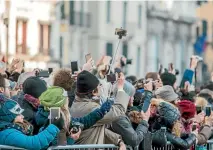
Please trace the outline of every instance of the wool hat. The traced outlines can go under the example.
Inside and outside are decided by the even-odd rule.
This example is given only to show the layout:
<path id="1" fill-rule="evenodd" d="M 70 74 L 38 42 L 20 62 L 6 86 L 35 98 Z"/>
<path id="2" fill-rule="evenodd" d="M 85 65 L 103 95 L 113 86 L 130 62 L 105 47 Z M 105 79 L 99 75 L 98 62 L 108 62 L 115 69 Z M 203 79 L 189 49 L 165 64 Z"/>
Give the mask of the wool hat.
<path id="1" fill-rule="evenodd" d="M 30 77 L 26 79 L 23 84 L 23 92 L 26 94 L 28 94 L 36 98 L 38 98 L 43 92 L 47 90 L 47 87 L 45 81 L 44 81 L 37 77 Z"/>
<path id="2" fill-rule="evenodd" d="M 186 120 L 194 117 L 196 112 L 196 107 L 194 103 L 190 101 L 186 100 L 183 100 L 179 102 L 178 105 L 179 110 L 181 114 L 181 117 L 185 119 Z"/>
<path id="3" fill-rule="evenodd" d="M 160 75 L 162 76 L 160 76 L 163 83 L 163 85 L 168 85 L 173 86 L 176 81 L 176 76 L 174 74 L 167 72 L 164 73 Z"/>
<path id="4" fill-rule="evenodd" d="M 10 100 L 8 100 L 4 102 L 2 100 L 0 103 L 0 121 L 13 122 L 13 121 L 16 117 L 17 116 L 23 113 L 23 111 L 24 111 L 16 101 Z"/>
<path id="5" fill-rule="evenodd" d="M 78 75 L 77 80 L 77 90 L 76 92 L 80 94 L 86 94 L 91 92 L 97 88 L 99 84 L 99 82 L 98 78 L 89 72 L 84 70 L 85 71 L 83 71 Z"/>
<path id="6" fill-rule="evenodd" d="M 180 117 L 180 113 L 178 109 L 176 108 L 171 104 L 165 102 L 161 102 L 158 107 L 158 112 L 161 118 L 163 118 L 164 122 L 166 122 L 166 125 L 169 125 L 166 127 L 168 127 L 171 126 L 169 127 L 173 126 L 174 122 L 178 120 Z"/>
<path id="7" fill-rule="evenodd" d="M 173 86 L 166 85 L 160 88 L 155 91 L 155 95 L 158 96 L 156 97 L 162 99 L 168 102 L 172 102 L 178 99 L 178 95 L 177 95 L 172 87 Z"/>
<path id="8" fill-rule="evenodd" d="M 49 87 L 44 93 L 43 92 L 39 98 L 41 105 L 44 106 L 45 110 L 47 110 L 51 107 L 61 107 L 65 104 L 67 97 L 67 93 L 63 88 L 55 86 L 51 86 L 53 87 Z"/>

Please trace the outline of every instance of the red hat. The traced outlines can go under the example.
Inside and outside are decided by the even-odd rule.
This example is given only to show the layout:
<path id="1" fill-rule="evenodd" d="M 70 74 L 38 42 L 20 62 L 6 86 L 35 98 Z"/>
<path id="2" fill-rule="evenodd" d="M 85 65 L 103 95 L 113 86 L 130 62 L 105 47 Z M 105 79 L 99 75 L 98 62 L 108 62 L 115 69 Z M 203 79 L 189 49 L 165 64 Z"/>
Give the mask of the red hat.
<path id="1" fill-rule="evenodd" d="M 181 117 L 187 120 L 188 119 L 193 118 L 195 115 L 196 111 L 196 107 L 194 103 L 190 101 L 186 100 L 182 100 L 182 101 L 178 103 L 178 107 L 181 114 Z"/>

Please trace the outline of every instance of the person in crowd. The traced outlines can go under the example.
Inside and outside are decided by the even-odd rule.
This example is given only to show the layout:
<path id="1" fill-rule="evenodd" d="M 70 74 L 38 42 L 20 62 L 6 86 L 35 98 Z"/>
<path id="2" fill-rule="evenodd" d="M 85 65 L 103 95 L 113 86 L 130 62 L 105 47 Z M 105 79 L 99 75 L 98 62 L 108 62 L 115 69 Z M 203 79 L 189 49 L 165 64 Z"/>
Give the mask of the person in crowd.
<path id="1" fill-rule="evenodd" d="M 40 102 L 39 98 L 42 93 L 47 90 L 47 88 L 45 82 L 37 77 L 30 77 L 26 79 L 23 84 L 23 88 L 24 96 L 22 97 L 23 96 L 18 97 L 18 99 L 17 101 L 19 104 L 24 110 L 23 115 L 27 121 L 34 125 L 34 133 L 38 133 L 39 127 L 36 126 L 35 119 L 35 115 L 38 110 L 39 104 L 40 106 Z"/>
<path id="2" fill-rule="evenodd" d="M 0 95 L 3 95 L 9 98 L 10 98 L 9 82 L 9 81 L 4 78 L 3 75 L 0 74 Z"/>
<path id="3" fill-rule="evenodd" d="M 177 149 L 180 150 L 184 150 L 188 149 L 195 144 L 197 135 L 197 130 L 194 131 L 187 135 L 189 136 L 185 137 L 182 137 L 181 134 L 181 124 L 179 120 L 180 117 L 180 113 L 178 109 L 173 105 L 167 102 L 161 102 L 158 107 L 158 113 L 159 117 L 157 121 L 154 124 L 154 128 L 155 130 L 159 130 L 162 127 L 166 127 L 167 129 L 166 136 L 168 141 L 170 141 L 173 146 Z M 161 140 L 160 138 L 159 141 Z"/>
<path id="4" fill-rule="evenodd" d="M 79 132 L 75 134 L 72 133 L 72 125 L 77 122 L 83 124 L 84 128 L 83 127 L 84 130 L 90 127 L 95 124 L 98 120 L 102 119 L 105 114 L 109 111 L 113 102 L 109 100 L 104 103 L 101 108 L 98 108 L 81 118 L 71 117 L 68 106 L 68 98 L 66 92 L 63 88 L 54 86 L 52 86 L 47 89 L 40 97 L 41 106 L 40 106 L 38 111 L 36 114 L 36 121 L 37 125 L 44 125 L 48 119 L 49 113 L 50 108 L 55 107 L 59 107 L 61 111 L 61 113 L 65 123 L 63 128 L 60 132 L 61 138 L 59 138 L 58 143 L 52 143 L 55 145 L 62 145 L 66 144 L 70 145 L 74 144 L 75 140 L 77 140 L 80 134 L 81 134 L 81 130 L 79 130 Z"/>
<path id="5" fill-rule="evenodd" d="M 125 80 L 123 75 L 121 72 L 120 76 L 117 81 L 117 93 L 114 102 L 114 104 L 111 109 L 104 117 L 104 118 L 99 121 L 92 127 L 82 132 L 82 133 L 79 139 L 76 143 L 79 144 L 103 144 L 112 143 L 116 145 L 123 146 L 124 143 L 119 141 L 121 141 L 121 136 L 113 132 L 106 128 L 105 124 L 110 124 L 113 120 L 117 119 L 118 116 L 125 115 L 129 101 L 130 97 L 125 93 L 123 89 Z M 83 71 L 77 76 L 77 81 L 76 98 L 73 104 L 71 109 L 71 113 L 73 117 L 80 117 L 85 115 L 89 113 L 93 110 L 101 106 L 100 101 L 100 95 L 102 88 L 99 81 L 97 77 L 94 76 L 94 75 L 87 71 Z M 131 85 L 130 83 L 131 87 L 134 87 Z M 131 92 L 129 93 L 133 93 L 135 92 Z"/>
<path id="6" fill-rule="evenodd" d="M 177 89 L 176 76 L 174 74 L 167 72 L 163 72 L 165 73 L 162 73 L 160 77 L 162 81 L 164 87 L 166 85 L 172 86 L 175 91 Z"/>
<path id="7" fill-rule="evenodd" d="M 122 136 L 124 143 L 132 147 L 136 147 L 144 140 L 145 136 L 148 131 L 148 127 L 149 127 L 148 121 L 150 116 L 150 109 L 149 109 L 145 112 L 141 111 L 143 102 L 141 101 L 141 102 L 139 105 L 135 105 L 135 107 L 131 109 L 131 112 L 129 112 L 128 116 L 120 116 L 119 118 L 112 122 L 111 127 L 114 132 Z M 151 82 L 146 85 L 145 86 L 145 95 L 144 99 L 148 99 L 146 100 L 149 101 L 152 99 L 152 84 Z M 133 128 L 135 127 L 131 124 L 133 123 L 137 124 L 137 127 Z M 134 108 L 137 108 L 138 111 L 134 111 Z"/>
<path id="8" fill-rule="evenodd" d="M 30 123 L 25 120 L 24 121 L 24 116 L 22 114 L 23 110 L 18 103 L 12 100 L 8 100 L 4 101 L 1 98 L 0 103 L 0 145 L 4 145 L 13 146 L 21 148 L 35 150 L 39 150 L 48 147 L 51 142 L 52 142 L 59 132 L 60 130 L 63 126 L 63 122 L 61 119 L 55 120 L 49 125 L 41 132 L 39 134 L 33 135 L 33 127 Z"/>
<path id="9" fill-rule="evenodd" d="M 180 101 L 179 97 L 175 92 L 172 86 L 166 85 L 162 87 L 161 87 L 155 91 L 156 98 L 161 99 L 162 99 L 175 105 L 178 105 L 176 104 Z"/>
<path id="10" fill-rule="evenodd" d="M 133 84 L 137 81 L 137 77 L 132 75 L 133 76 L 130 76 L 126 77 L 126 81 L 131 82 L 129 83 Z"/>

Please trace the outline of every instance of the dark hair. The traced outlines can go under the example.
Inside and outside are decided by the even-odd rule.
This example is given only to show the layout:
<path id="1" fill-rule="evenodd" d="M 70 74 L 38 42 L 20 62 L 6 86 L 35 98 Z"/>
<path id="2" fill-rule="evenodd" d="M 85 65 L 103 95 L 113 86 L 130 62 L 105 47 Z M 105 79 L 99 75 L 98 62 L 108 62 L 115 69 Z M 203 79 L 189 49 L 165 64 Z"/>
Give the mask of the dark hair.
<path id="1" fill-rule="evenodd" d="M 2 74 L 0 74 L 0 87 L 5 88 L 5 80 Z"/>
<path id="2" fill-rule="evenodd" d="M 213 91 L 213 82 L 208 83 L 205 87 L 205 89 L 209 89 L 209 90 Z"/>
<path id="3" fill-rule="evenodd" d="M 84 98 L 91 99 L 93 96 L 93 92 L 98 92 L 98 88 L 95 89 L 91 92 L 83 94 L 81 93 L 75 92 L 78 97 L 80 98 Z"/>
<path id="4" fill-rule="evenodd" d="M 134 97 L 133 105 L 136 106 L 140 106 L 138 105 L 143 104 L 144 100 L 144 94 L 143 94 L 140 92 L 136 92 L 134 96 Z"/>
<path id="5" fill-rule="evenodd" d="M 133 84 L 134 84 L 137 79 L 136 76 L 127 76 L 126 79 L 127 81 Z"/>
<path id="6" fill-rule="evenodd" d="M 155 81 L 156 80 L 158 80 L 158 75 L 160 75 L 156 72 L 150 72 L 146 74 L 145 79 L 151 78 L 152 79 Z"/>

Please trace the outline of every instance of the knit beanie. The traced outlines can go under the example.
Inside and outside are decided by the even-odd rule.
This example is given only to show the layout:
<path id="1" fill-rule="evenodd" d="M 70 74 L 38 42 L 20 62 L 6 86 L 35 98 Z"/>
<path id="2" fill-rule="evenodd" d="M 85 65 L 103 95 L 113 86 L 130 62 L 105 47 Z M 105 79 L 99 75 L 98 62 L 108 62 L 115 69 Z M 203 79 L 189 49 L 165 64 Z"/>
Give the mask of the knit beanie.
<path id="1" fill-rule="evenodd" d="M 176 76 L 174 74 L 167 72 L 164 73 L 160 75 L 162 76 L 160 76 L 163 83 L 163 85 L 168 85 L 173 86 L 176 81 Z"/>
<path id="2" fill-rule="evenodd" d="M 80 94 L 86 94 L 91 92 L 97 88 L 99 84 L 99 82 L 98 78 L 89 72 L 84 70 L 85 71 L 83 71 L 78 75 L 77 80 L 77 90 L 76 92 Z"/>
<path id="3" fill-rule="evenodd" d="M 61 107 L 65 104 L 67 97 L 67 93 L 63 88 L 55 86 L 51 86 L 53 87 L 50 87 L 43 93 L 42 94 L 39 98 L 41 105 L 44 106 L 45 110 L 49 110 L 49 108 L 54 107 Z"/>
<path id="4" fill-rule="evenodd" d="M 9 122 L 13 122 L 13 121 L 18 115 L 22 114 L 24 110 L 22 109 L 18 103 L 12 100 L 8 100 L 4 102 L 2 100 L 0 103 L 0 122 L 3 121 Z"/>
<path id="5" fill-rule="evenodd" d="M 196 112 L 196 107 L 194 103 L 190 101 L 186 100 L 183 100 L 179 102 L 178 105 L 179 110 L 181 114 L 181 117 L 185 119 L 186 120 L 194 117 L 194 116 Z"/>
<path id="6" fill-rule="evenodd" d="M 177 95 L 172 87 L 173 86 L 166 85 L 160 88 L 155 91 L 155 95 L 159 98 L 164 100 L 168 102 L 172 102 L 178 99 L 178 95 Z"/>
<path id="7" fill-rule="evenodd" d="M 36 98 L 40 98 L 39 97 L 43 92 L 47 90 L 47 88 L 45 83 L 46 82 L 37 77 L 30 77 L 26 79 L 23 84 L 23 92 L 26 94 L 28 94 Z"/>

